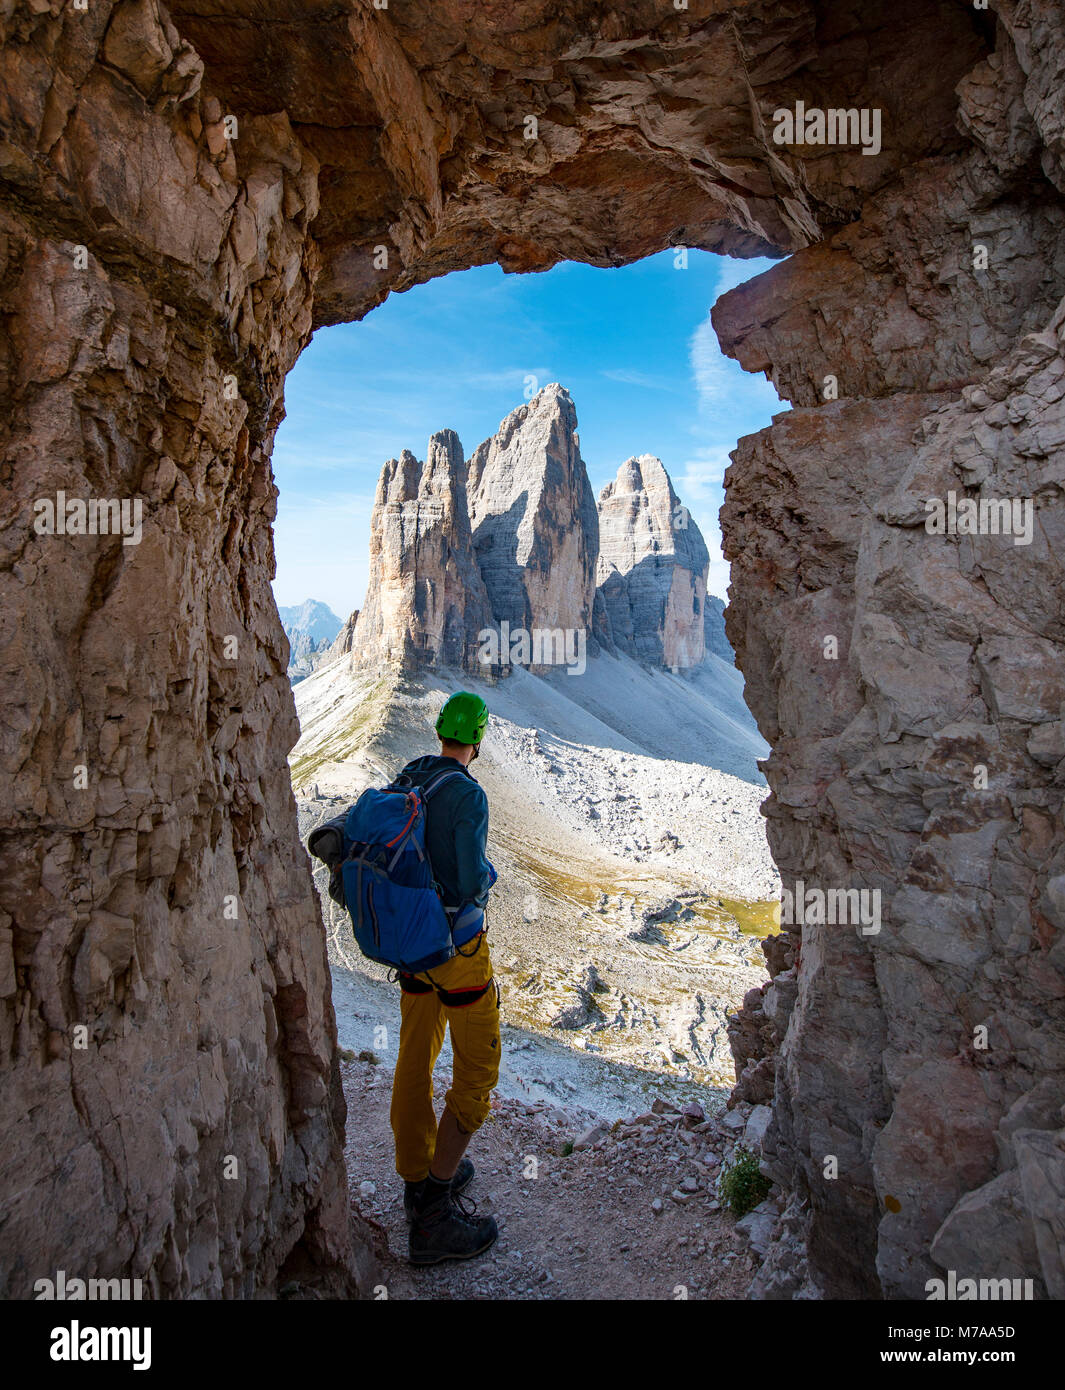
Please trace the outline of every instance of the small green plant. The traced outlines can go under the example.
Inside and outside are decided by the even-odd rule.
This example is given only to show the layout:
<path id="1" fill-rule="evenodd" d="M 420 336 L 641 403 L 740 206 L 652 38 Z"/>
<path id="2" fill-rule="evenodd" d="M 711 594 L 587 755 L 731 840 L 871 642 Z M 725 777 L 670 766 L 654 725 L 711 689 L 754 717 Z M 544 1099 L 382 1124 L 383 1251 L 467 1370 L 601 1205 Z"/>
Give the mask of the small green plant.
<path id="1" fill-rule="evenodd" d="M 574 1146 L 573 1141 L 566 1141 L 563 1145 L 561 1152 L 561 1156 L 570 1156 L 573 1152 Z"/>
<path id="2" fill-rule="evenodd" d="M 760 1173 L 758 1157 L 741 1145 L 736 1148 L 732 1161 L 722 1169 L 718 1182 L 719 1196 L 737 1218 L 741 1218 L 767 1197 L 771 1187 L 770 1181 Z"/>

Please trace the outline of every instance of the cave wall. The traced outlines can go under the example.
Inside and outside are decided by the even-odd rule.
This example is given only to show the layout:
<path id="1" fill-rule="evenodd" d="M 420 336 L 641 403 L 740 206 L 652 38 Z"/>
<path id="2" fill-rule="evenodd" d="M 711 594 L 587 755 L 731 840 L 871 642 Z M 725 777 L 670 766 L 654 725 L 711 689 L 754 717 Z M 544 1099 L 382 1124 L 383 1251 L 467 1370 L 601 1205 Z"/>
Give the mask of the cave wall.
<path id="1" fill-rule="evenodd" d="M 269 1295 L 286 1276 L 316 1272 L 339 1292 L 366 1280 L 366 1232 L 351 1230 L 341 1150 L 344 1120 L 323 931 L 298 833 L 285 760 L 296 734 L 284 635 L 271 597 L 272 439 L 283 414 L 283 379 L 316 325 L 359 319 L 390 293 L 473 263 L 539 270 L 565 258 L 616 266 L 672 244 L 742 255 L 799 253 L 719 306 L 721 341 L 751 370 L 769 370 L 797 410 L 736 450 L 724 520 L 734 571 L 729 633 L 771 756 L 770 841 L 785 876 L 883 886 L 886 921 L 876 941 L 837 928 L 804 932 L 793 1010 L 778 1065 L 771 1162 L 811 1200 L 811 1265 L 828 1292 L 907 1294 L 922 1284 L 935 1231 L 965 1192 L 984 1191 L 1036 1242 L 1049 1289 L 1053 1224 L 1041 1216 L 1060 1174 L 1056 1143 L 1062 981 L 1057 532 L 1061 267 L 1062 28 L 1049 0 L 1002 3 L 731 3 L 513 4 L 251 0 L 96 0 L 83 12 L 54 0 L 0 3 L 0 371 L 3 380 L 0 653 L 6 699 L 0 820 L 1 1292 L 18 1295 L 53 1270 L 144 1276 L 155 1296 Z M 921 495 L 954 479 L 1041 494 L 1037 540 L 1019 566 L 989 544 L 939 544 L 918 529 Z M 881 153 L 773 144 L 771 112 L 794 101 L 884 108 Z M 142 539 L 37 534 L 33 504 L 57 494 L 143 501 Z M 941 1249 L 956 1260 L 977 1248 L 961 1210 Z M 991 770 L 990 791 L 968 794 L 963 780 L 978 751 Z M 974 237 L 992 248 L 984 280 L 969 270 Z M 992 1049 L 976 1058 L 966 1039 L 986 1020 Z M 823 631 L 840 636 L 839 662 L 820 660 Z M 819 1178 L 822 1152 L 839 1154 L 840 1180 Z"/>
<path id="2" fill-rule="evenodd" d="M 727 625 L 762 733 L 774 746 L 767 764 L 769 841 L 784 882 L 881 890 L 880 933 L 836 925 L 805 925 L 791 1022 L 779 1054 L 769 1165 L 809 1196 L 811 1261 L 826 1292 L 924 1298 L 926 1281 L 951 1268 L 968 1277 L 1033 1277 L 1040 1295 L 1065 1295 L 1065 1113 L 1065 899 L 1062 895 L 1065 665 L 1061 558 L 1065 541 L 1065 259 L 1061 83 L 1065 35 L 1049 6 L 1003 8 L 995 51 L 960 82 L 958 123 L 974 140 L 962 156 L 924 160 L 864 205 L 860 219 L 717 303 L 713 317 L 724 347 L 752 369 L 768 370 L 797 408 L 735 450 L 722 517 L 732 575 Z M 946 536 L 927 533 L 925 499 L 957 497 L 1033 499 L 1031 544 L 1004 535 Z M 839 400 L 823 399 L 828 375 L 838 379 Z M 838 660 L 824 657 L 826 636 L 838 638 Z M 827 1156 L 837 1157 L 839 1177 L 825 1179 Z"/>
<path id="3" fill-rule="evenodd" d="M 318 1267 L 349 1286 L 348 1200 L 341 1158 L 344 1113 L 324 945 L 308 864 L 298 841 L 285 755 L 299 734 L 286 673 L 288 650 L 269 587 L 276 494 L 268 462 L 284 376 L 308 333 L 316 260 L 306 232 L 317 206 L 315 161 L 293 142 L 285 117 L 245 121 L 238 144 L 222 140 L 219 101 L 202 92 L 203 63 L 151 5 L 93 5 L 86 14 L 61 6 L 5 7 L 1 67 L 4 199 L 0 237 L 3 425 L 3 540 L 0 656 L 5 703 L 0 891 L 0 1130 L 3 1134 L 0 1295 L 26 1296 L 38 1276 L 141 1277 L 148 1297 L 247 1296 L 273 1287 L 285 1266 Z M 141 498 L 140 543 L 112 536 L 37 534 L 34 500 Z"/>

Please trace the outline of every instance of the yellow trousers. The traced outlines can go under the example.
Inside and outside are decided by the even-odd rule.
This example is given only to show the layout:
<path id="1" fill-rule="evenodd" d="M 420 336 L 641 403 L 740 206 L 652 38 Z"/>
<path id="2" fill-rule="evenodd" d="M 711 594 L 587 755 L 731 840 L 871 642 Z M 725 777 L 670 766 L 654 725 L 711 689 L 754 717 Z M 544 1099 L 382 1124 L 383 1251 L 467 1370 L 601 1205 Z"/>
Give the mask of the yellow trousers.
<path id="1" fill-rule="evenodd" d="M 397 1173 L 406 1181 L 419 1182 L 428 1174 L 435 1149 L 437 1123 L 433 1101 L 433 1070 L 444 1040 L 445 1028 L 450 1029 L 454 1065 L 452 1082 L 444 1101 L 463 1132 L 474 1133 L 489 1115 L 491 1093 L 497 1083 L 500 1063 L 500 1032 L 498 996 L 494 982 L 473 1004 L 446 1005 L 432 989 L 422 994 L 402 993 L 400 1046 L 394 1078 L 390 1118 L 395 1140 Z M 486 937 L 482 936 L 474 955 L 457 954 L 442 965 L 414 978 L 455 993 L 479 987 L 492 980 L 492 966 Z M 473 950 L 474 941 L 463 946 L 464 953 Z"/>

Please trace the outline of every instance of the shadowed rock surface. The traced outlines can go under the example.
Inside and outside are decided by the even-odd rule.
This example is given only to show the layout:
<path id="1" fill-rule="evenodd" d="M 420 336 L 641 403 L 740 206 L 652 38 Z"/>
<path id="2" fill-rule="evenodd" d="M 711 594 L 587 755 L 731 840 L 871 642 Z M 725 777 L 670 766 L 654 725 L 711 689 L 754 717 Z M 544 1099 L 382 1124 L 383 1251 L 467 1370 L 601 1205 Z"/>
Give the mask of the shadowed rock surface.
<path id="1" fill-rule="evenodd" d="M 701 532 L 682 504 L 661 461 L 646 454 L 623 462 L 615 480 L 603 487 L 598 500 L 600 545 L 597 578 L 615 644 L 639 659 L 671 667 L 696 666 L 705 656 L 705 624 L 706 580 L 709 557 Z"/>
<path id="2" fill-rule="evenodd" d="M 479 633 L 491 620 L 488 598 L 474 556 L 466 498 L 465 463 L 458 436 L 448 429 L 432 435 L 424 464 L 407 451 L 386 463 L 379 481 L 371 521 L 369 581 L 365 603 L 359 614 L 351 643 L 355 666 L 403 663 L 473 665 Z"/>
<path id="3" fill-rule="evenodd" d="M 567 390 L 553 383 L 505 418 L 496 434 L 479 446 L 470 457 L 467 482 L 474 549 L 495 622 L 507 621 L 513 628 L 587 630 L 591 621 L 599 536 L 594 497 L 579 446 L 576 411 Z"/>
<path id="4" fill-rule="evenodd" d="M 290 681 L 295 682 L 306 677 L 320 664 L 329 658 L 331 644 L 326 640 L 317 642 L 306 633 L 300 633 L 290 645 L 290 653 L 287 673 Z"/>
<path id="5" fill-rule="evenodd" d="M 712 594 L 707 594 L 704 612 L 704 643 L 705 651 L 718 656 L 732 666 L 735 661 L 735 655 L 727 639 L 724 620 L 725 604 L 722 599 Z"/>
<path id="6" fill-rule="evenodd" d="M 792 258 L 722 300 L 714 319 L 724 346 L 799 407 L 735 451 L 723 520 L 734 573 L 727 627 L 770 757 L 769 836 L 784 879 L 883 891 L 881 933 L 807 923 L 792 989 L 775 994 L 776 1088 L 762 1150 L 775 1175 L 810 1203 L 810 1273 L 829 1294 L 920 1298 L 942 1255 L 968 1274 L 1037 1261 L 1042 1290 L 1062 1290 L 1065 1052 L 1065 845 L 1061 554 L 1065 393 L 1065 24 L 1056 0 L 992 0 L 992 9 L 904 0 L 717 4 L 677 12 L 655 0 L 491 7 L 461 1 L 259 3 L 253 21 L 231 0 L 95 2 L 87 11 L 18 3 L 0 17 L 0 257 L 2 438 L 0 674 L 5 691 L 0 899 L 2 1293 L 20 1296 L 57 1268 L 146 1278 L 153 1297 L 269 1294 L 295 1275 L 350 1290 L 369 1233 L 352 1230 L 342 1157 L 344 1113 L 323 934 L 284 761 L 297 733 L 272 580 L 272 448 L 286 375 L 315 325 L 359 319 L 388 295 L 450 270 L 494 261 L 516 272 L 570 259 L 615 266 L 671 245 Z M 927 534 L 922 501 L 953 486 L 970 496 L 1037 498 L 1034 541 Z M 773 111 L 802 102 L 882 111 L 883 150 L 773 142 Z M 144 501 L 143 540 L 34 532 L 34 502 L 67 495 Z M 571 598 L 593 603 L 578 559 Z M 455 632 L 434 595 L 441 642 Z"/>
<path id="7" fill-rule="evenodd" d="M 329 660 L 351 652 L 353 648 L 354 634 L 359 615 L 359 610 L 355 608 L 349 616 L 337 636 L 329 651 Z"/>
<path id="8" fill-rule="evenodd" d="M 726 350 L 784 383 L 798 408 L 734 452 L 722 521 L 734 578 L 726 624 L 762 734 L 774 745 L 767 764 L 769 840 L 783 879 L 880 889 L 884 924 L 878 937 L 826 925 L 804 926 L 798 996 L 778 1063 L 774 1119 L 766 1145 L 812 1195 L 811 1255 L 829 1288 L 916 1298 L 947 1265 L 976 1278 L 1024 1266 L 1042 1294 L 1061 1286 L 1064 1226 L 1052 1192 L 1064 1184 L 1065 928 L 1061 699 L 1065 692 L 1061 565 L 1065 373 L 1059 97 L 1046 104 L 1044 63 L 1060 61 L 1064 46 L 1041 5 L 1004 8 L 997 52 L 960 83 L 958 122 L 975 143 L 949 161 L 931 158 L 908 171 L 903 185 L 870 197 L 860 221 L 719 301 L 713 319 Z M 929 535 L 925 499 L 958 496 L 1034 499 L 1031 544 L 1007 535 Z M 837 376 L 841 399 L 818 403 L 827 373 Z M 826 1153 L 839 1156 L 840 1182 L 820 1178 Z M 1053 1112 L 1028 1102 L 1050 1085 Z M 838 659 L 824 659 L 824 639 L 838 637 Z M 1008 1118 L 1028 1109 L 1032 1135 Z M 974 247 L 986 248 L 988 269 L 975 269 Z M 994 1221 L 973 1221 L 973 1209 L 995 1210 Z M 1048 45 L 1039 58 L 1030 44 L 1035 33 Z"/>

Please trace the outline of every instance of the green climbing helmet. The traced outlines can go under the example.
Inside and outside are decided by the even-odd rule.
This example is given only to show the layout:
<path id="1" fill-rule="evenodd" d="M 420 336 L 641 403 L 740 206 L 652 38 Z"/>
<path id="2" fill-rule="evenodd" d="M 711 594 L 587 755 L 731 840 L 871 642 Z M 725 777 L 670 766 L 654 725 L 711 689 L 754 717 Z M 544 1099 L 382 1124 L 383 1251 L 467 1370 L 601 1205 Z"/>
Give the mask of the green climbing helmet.
<path id="1" fill-rule="evenodd" d="M 459 743 L 476 745 L 480 743 L 488 720 L 487 706 L 481 698 L 469 692 L 456 692 L 445 702 L 435 723 L 435 729 L 439 737 Z"/>

